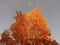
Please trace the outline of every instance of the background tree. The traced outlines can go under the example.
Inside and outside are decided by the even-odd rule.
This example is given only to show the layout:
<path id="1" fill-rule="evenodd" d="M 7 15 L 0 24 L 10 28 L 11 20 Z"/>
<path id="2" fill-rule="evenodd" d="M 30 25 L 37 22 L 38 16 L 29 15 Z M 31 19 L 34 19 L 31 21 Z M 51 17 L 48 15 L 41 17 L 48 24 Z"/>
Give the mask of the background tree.
<path id="1" fill-rule="evenodd" d="M 15 40 L 14 40 L 11 38 L 9 33 L 8 30 L 6 30 L 1 34 L 2 40 L 1 38 L 1 42 L 7 45 L 14 45 L 16 43 Z"/>

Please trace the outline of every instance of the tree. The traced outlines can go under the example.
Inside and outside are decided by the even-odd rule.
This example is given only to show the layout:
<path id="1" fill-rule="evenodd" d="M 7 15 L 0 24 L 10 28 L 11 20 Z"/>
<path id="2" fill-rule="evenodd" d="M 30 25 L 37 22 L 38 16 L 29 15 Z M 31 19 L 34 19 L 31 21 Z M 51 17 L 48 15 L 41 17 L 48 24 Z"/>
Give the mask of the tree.
<path id="1" fill-rule="evenodd" d="M 33 9 L 32 11 L 25 14 L 22 13 L 22 11 L 16 11 L 17 16 L 14 16 L 15 20 L 16 19 L 15 23 L 12 24 L 10 28 L 10 31 L 13 33 L 11 34 L 15 40 L 11 40 L 13 39 L 8 35 L 10 35 L 8 31 L 5 31 L 3 32 L 1 41 L 2 41 L 8 45 L 21 45 L 19 44 L 24 45 L 59 45 L 56 43 L 57 42 L 53 40 L 52 42 L 50 38 L 51 34 L 51 30 L 48 28 L 47 23 L 47 19 L 43 16 L 42 11 L 42 10 L 37 9 Z"/>
<path id="2" fill-rule="evenodd" d="M 7 45 L 11 45 L 15 44 L 15 40 L 14 40 L 11 38 L 9 33 L 8 30 L 6 30 L 1 34 L 2 38 L 1 41 L 2 43 Z"/>
<path id="3" fill-rule="evenodd" d="M 47 39 L 48 40 L 50 35 L 51 36 L 51 32 L 50 29 L 47 27 L 47 21 L 46 18 L 40 12 L 42 12 L 39 10 L 38 9 L 34 9 L 31 12 L 29 12 L 26 14 L 26 17 L 25 17 L 26 19 L 29 22 L 29 24 L 31 24 L 30 29 L 29 29 L 29 37 L 32 39 L 35 40 L 34 42 L 36 43 L 38 40 L 41 40 L 41 39 Z M 34 17 L 34 18 L 33 17 Z M 36 40 L 37 39 L 37 40 Z M 36 41 L 36 42 L 35 41 Z"/>
<path id="4" fill-rule="evenodd" d="M 40 45 L 40 43 L 42 44 L 44 41 L 51 39 L 49 37 L 51 36 L 51 32 L 50 29 L 48 28 L 48 26 L 47 26 L 47 19 L 43 16 L 42 11 L 38 9 L 34 9 L 32 11 L 25 14 L 22 14 L 22 12 L 21 11 L 18 12 L 17 10 L 16 14 L 17 14 L 17 16 L 15 16 L 16 22 L 12 24 L 10 29 L 12 31 L 13 34 L 12 35 L 17 40 L 18 44 L 20 43 L 21 45 L 28 45 L 28 44 L 30 45 L 33 44 L 33 45 L 37 45 L 38 42 L 38 45 Z M 41 42 L 42 42 L 42 43 Z"/>
<path id="5" fill-rule="evenodd" d="M 24 22 L 26 22 L 24 18 L 24 16 L 21 11 L 19 13 L 18 11 L 16 12 L 17 16 L 15 16 L 16 22 L 12 24 L 10 30 L 11 30 L 13 34 L 12 34 L 15 39 L 17 40 L 18 44 L 23 42 L 23 41 L 25 34 L 26 27 L 27 23 Z"/>

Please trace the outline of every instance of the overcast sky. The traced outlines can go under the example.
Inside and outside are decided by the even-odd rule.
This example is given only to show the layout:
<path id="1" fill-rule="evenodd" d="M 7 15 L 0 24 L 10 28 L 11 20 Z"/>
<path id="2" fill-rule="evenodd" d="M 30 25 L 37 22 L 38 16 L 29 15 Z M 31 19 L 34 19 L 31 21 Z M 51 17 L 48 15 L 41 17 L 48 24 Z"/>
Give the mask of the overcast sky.
<path id="1" fill-rule="evenodd" d="M 34 8 L 41 8 L 45 11 L 43 11 L 44 15 L 48 20 L 48 25 L 51 30 L 54 37 L 59 43 L 60 41 L 60 0 L 0 0 L 0 32 L 1 34 L 4 30 L 9 28 L 11 24 L 15 21 L 13 17 L 14 16 L 16 15 L 16 10 L 22 10 L 23 12 L 24 13 L 25 13 L 33 9 Z"/>

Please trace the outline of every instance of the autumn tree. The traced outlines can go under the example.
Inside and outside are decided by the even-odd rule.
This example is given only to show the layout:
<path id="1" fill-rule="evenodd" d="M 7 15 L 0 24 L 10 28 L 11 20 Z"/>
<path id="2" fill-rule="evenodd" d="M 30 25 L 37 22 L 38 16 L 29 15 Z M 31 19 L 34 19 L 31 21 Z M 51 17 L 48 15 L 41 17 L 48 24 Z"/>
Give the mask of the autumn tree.
<path id="1" fill-rule="evenodd" d="M 23 43 L 24 37 L 26 33 L 26 28 L 27 30 L 26 26 L 27 24 L 25 19 L 24 18 L 24 13 L 23 15 L 21 11 L 17 12 L 19 11 L 16 12 L 17 16 L 13 17 L 16 19 L 16 22 L 12 24 L 10 30 L 12 31 L 12 35 L 16 40 L 18 43 L 19 44 Z"/>
<path id="2" fill-rule="evenodd" d="M 49 25 L 47 23 L 48 21 L 47 20 L 43 15 L 42 10 L 40 10 L 36 8 L 37 9 L 34 9 L 31 11 L 25 14 L 22 13 L 22 11 L 16 11 L 16 16 L 14 16 L 15 20 L 16 20 L 15 23 L 11 24 L 10 31 L 12 32 L 11 36 L 15 39 L 14 40 L 11 38 L 9 32 L 5 30 L 2 34 L 2 38 L 1 41 L 5 43 L 7 44 L 5 45 L 59 45 L 55 42 L 57 41 L 52 40 L 52 42 L 50 36 L 51 38 L 51 31 L 47 25 Z"/>
<path id="3" fill-rule="evenodd" d="M 13 45 L 17 42 L 11 38 L 9 33 L 8 30 L 6 30 L 1 34 L 1 38 L 2 38 L 0 41 L 4 44 L 9 45 Z"/>
<path id="4" fill-rule="evenodd" d="M 51 42 L 50 38 L 51 34 L 51 31 L 47 25 L 47 21 L 48 23 L 47 19 L 43 16 L 42 10 L 40 10 L 36 8 L 37 9 L 33 9 L 32 11 L 25 14 L 24 15 L 21 11 L 17 11 L 16 14 L 18 15 L 14 17 L 16 20 L 16 22 L 11 25 L 10 30 L 12 31 L 12 35 L 18 43 L 18 44 L 25 45 L 41 45 L 43 43 L 45 43 L 43 42 L 48 40 L 49 41 L 50 40 Z M 37 43 L 38 43 L 39 44 L 37 44 Z"/>
<path id="5" fill-rule="evenodd" d="M 50 35 L 51 37 L 51 32 L 47 25 L 47 19 L 43 16 L 42 12 L 43 11 L 38 9 L 34 9 L 30 12 L 26 13 L 25 19 L 26 19 L 29 24 L 29 28 L 28 26 L 29 32 L 28 30 L 30 39 L 34 39 L 37 40 L 35 39 L 39 40 L 44 39 L 48 40 L 49 38 Z M 34 42 L 35 42 L 35 41 L 34 40 Z"/>

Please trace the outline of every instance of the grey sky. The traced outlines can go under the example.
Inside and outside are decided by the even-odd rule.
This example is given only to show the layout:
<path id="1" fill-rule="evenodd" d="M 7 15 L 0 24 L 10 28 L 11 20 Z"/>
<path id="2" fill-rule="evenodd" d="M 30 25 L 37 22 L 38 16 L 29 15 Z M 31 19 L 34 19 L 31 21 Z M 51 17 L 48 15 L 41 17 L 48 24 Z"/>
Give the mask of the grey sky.
<path id="1" fill-rule="evenodd" d="M 16 13 L 16 10 L 22 10 L 24 14 L 25 13 L 29 11 L 34 8 L 41 8 L 45 11 L 44 12 L 43 11 L 44 15 L 48 20 L 48 25 L 50 28 L 55 39 L 59 42 L 60 42 L 60 34 L 59 36 L 60 32 L 60 0 L 0 0 L 0 33 L 1 33 L 6 29 L 10 27 L 11 23 L 13 23 L 15 20 L 13 18 L 14 15 L 16 15 L 15 11 Z"/>

